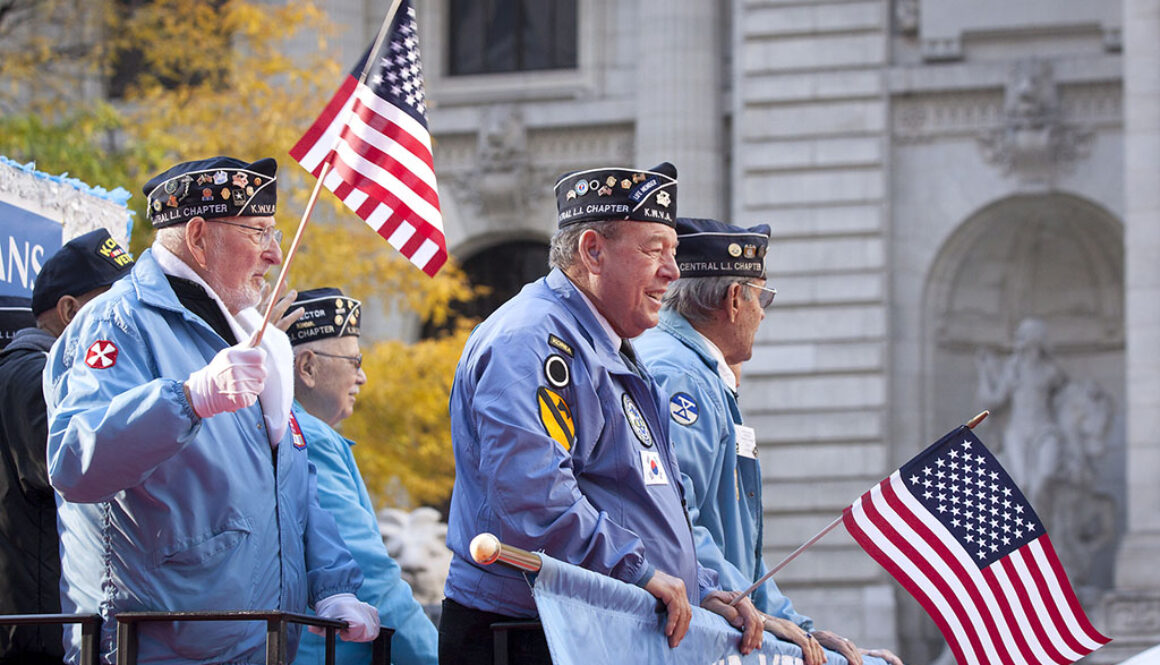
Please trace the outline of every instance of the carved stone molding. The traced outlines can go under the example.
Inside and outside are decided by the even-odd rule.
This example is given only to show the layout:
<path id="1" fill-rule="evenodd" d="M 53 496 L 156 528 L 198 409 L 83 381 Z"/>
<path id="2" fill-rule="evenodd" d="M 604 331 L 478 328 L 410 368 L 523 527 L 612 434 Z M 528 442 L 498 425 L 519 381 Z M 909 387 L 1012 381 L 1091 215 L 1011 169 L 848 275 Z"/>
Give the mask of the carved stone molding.
<path id="1" fill-rule="evenodd" d="M 919 0 L 895 0 L 894 9 L 895 28 L 898 34 L 909 36 L 915 36 L 918 32 L 920 21 L 920 7 Z"/>
<path id="2" fill-rule="evenodd" d="M 91 188 L 75 179 L 40 174 L 4 161 L 0 161 L 0 201 L 27 209 L 63 223 L 62 240 L 66 240 L 104 226 L 117 241 L 128 246 L 129 213 L 123 202 L 130 197 L 123 189 L 109 193 L 102 189 Z"/>
<path id="3" fill-rule="evenodd" d="M 1030 59 L 1015 62 L 1005 92 L 1003 125 L 983 132 L 977 137 L 984 159 L 1002 169 L 1005 174 L 1017 174 L 1021 179 L 1039 182 L 1049 182 L 1058 170 L 1064 169 L 1088 154 L 1093 133 L 1090 129 L 1063 122 L 1057 87 L 1050 63 L 1040 59 Z"/>
<path id="4" fill-rule="evenodd" d="M 460 135 L 440 139 L 437 144 L 440 184 L 448 188 L 467 213 L 494 219 L 507 219 L 528 214 L 532 202 L 551 196 L 556 177 L 567 171 L 607 164 L 629 164 L 633 154 L 633 136 L 631 126 L 528 129 L 517 110 L 505 105 L 492 110 L 481 117 L 480 131 L 475 137 Z"/>
<path id="5" fill-rule="evenodd" d="M 1160 635 L 1160 596 L 1122 592 L 1116 592 L 1105 597 L 1104 604 L 1109 630 L 1118 636 L 1155 638 Z"/>

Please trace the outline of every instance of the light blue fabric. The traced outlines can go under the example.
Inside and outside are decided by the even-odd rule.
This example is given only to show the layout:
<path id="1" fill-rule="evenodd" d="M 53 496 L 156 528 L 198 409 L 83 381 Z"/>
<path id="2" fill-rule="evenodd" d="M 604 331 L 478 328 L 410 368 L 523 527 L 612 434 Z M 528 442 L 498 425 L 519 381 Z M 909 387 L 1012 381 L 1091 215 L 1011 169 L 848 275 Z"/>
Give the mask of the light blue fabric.
<path id="1" fill-rule="evenodd" d="M 685 514 L 676 458 L 671 451 L 654 381 L 629 370 L 579 292 L 561 272 L 557 270 L 526 287 L 472 332 L 457 369 L 450 400 L 451 422 L 456 471 L 449 523 L 448 544 L 454 554 L 445 588 L 445 596 L 465 606 L 520 618 L 536 614 L 528 583 L 520 573 L 502 566 L 481 567 L 470 559 L 469 542 L 480 532 L 493 532 L 503 543 L 542 552 L 633 584 L 641 580 L 651 566 L 684 580 L 692 604 L 698 605 L 702 593 L 716 587 L 716 576 L 696 563 L 691 530 Z M 575 426 L 575 439 L 569 449 L 549 436 L 542 417 L 553 418 L 537 399 L 549 389 L 560 397 Z M 645 474 L 654 461 L 667 482 L 647 485 Z"/>
<path id="2" fill-rule="evenodd" d="M 680 314 L 664 309 L 659 326 L 643 334 L 634 344 L 639 357 L 659 383 L 667 406 L 679 393 L 694 402 L 695 420 L 690 410 L 682 411 L 683 401 L 666 409 L 669 431 L 680 465 L 690 516 L 694 525 L 699 563 L 718 572 L 722 589 L 744 590 L 768 571 L 762 558 L 763 532 L 761 473 L 758 460 L 737 455 L 735 424 L 743 424 L 735 393 L 718 375 L 716 360 L 703 338 Z M 791 602 L 771 578 L 752 595 L 755 606 L 769 614 L 787 619 L 807 630 L 812 630 L 813 620 L 795 611 Z"/>
<path id="3" fill-rule="evenodd" d="M 595 663 L 639 663 L 651 665 L 713 665 L 723 663 L 731 665 L 802 665 L 801 650 L 796 644 L 780 641 L 766 632 L 761 649 L 742 656 L 738 650 L 741 633 L 719 616 L 696 606 L 688 631 L 677 648 L 670 648 L 664 632 L 665 615 L 656 612 L 656 599 L 643 590 L 544 556 L 533 592 L 554 665 L 591 665 Z M 846 665 L 846 658 L 827 649 L 827 665 Z M 864 657 L 865 665 L 883 665 L 881 659 Z"/>
<path id="4" fill-rule="evenodd" d="M 309 458 L 317 470 L 318 499 L 321 506 L 334 516 L 340 534 L 366 577 L 357 594 L 359 599 L 378 608 L 382 626 L 395 629 L 391 644 L 391 662 L 397 665 L 438 665 L 437 630 L 413 596 L 410 586 L 401 578 L 399 565 L 387 554 L 373 506 L 351 450 L 353 442 L 343 437 L 329 425 L 306 412 L 300 404 L 295 403 L 293 411 L 305 442 Z M 336 643 L 335 665 L 365 665 L 370 662 L 373 644 L 348 642 L 338 639 Z M 295 665 L 320 665 L 324 663 L 325 643 L 323 637 L 310 633 L 303 633 Z"/>
<path id="5" fill-rule="evenodd" d="M 115 613 L 126 611 L 167 611 L 273 609 L 300 612 L 324 596 L 357 591 L 363 577 L 342 542 L 331 516 L 319 507 L 315 492 L 315 473 L 305 450 L 292 445 L 289 431 L 272 451 L 259 405 L 205 419 L 197 418 L 183 393 L 182 382 L 228 344 L 204 322 L 181 306 L 150 250 L 144 253 L 128 276 L 85 306 L 50 351 L 44 382 L 49 422 L 48 466 L 51 482 L 57 491 L 62 563 L 62 612 L 102 614 L 102 657 L 114 663 Z M 265 625 L 261 622 L 150 624 L 140 632 L 140 664 L 215 663 L 261 664 L 265 662 Z M 95 344 L 116 361 L 98 370 L 86 364 L 86 357 Z M 66 627 L 67 659 L 77 662 L 81 631 Z M 290 630 L 291 654 L 297 645 L 298 628 Z"/>

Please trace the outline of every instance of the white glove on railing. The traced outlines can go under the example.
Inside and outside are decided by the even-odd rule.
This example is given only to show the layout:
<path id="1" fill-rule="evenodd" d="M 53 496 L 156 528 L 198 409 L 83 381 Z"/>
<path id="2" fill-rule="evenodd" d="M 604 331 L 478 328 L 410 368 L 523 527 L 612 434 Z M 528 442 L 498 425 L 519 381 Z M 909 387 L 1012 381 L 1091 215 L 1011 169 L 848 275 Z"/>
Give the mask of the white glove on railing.
<path id="1" fill-rule="evenodd" d="M 225 412 L 232 412 L 253 405 L 264 386 L 267 374 L 265 366 L 266 352 L 261 348 L 251 348 L 237 345 L 219 351 L 206 367 L 191 374 L 185 384 L 188 390 L 192 407 L 199 417 L 206 418 Z"/>
<path id="2" fill-rule="evenodd" d="M 339 632 L 339 636 L 345 641 L 358 642 L 368 642 L 377 638 L 380 631 L 380 620 L 377 608 L 361 601 L 352 593 L 340 593 L 319 600 L 315 605 L 315 613 L 322 618 L 346 621 L 349 627 Z M 320 635 L 325 634 L 325 629 L 310 625 L 307 630 Z"/>

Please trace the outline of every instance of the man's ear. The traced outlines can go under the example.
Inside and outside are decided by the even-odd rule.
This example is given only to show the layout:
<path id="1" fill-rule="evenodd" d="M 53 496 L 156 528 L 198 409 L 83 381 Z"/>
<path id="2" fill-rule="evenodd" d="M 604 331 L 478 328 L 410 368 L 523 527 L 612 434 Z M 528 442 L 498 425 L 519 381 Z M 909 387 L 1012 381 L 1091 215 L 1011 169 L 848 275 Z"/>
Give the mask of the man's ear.
<path id="1" fill-rule="evenodd" d="M 80 301 L 76 298 L 70 295 L 63 295 L 57 302 L 55 307 L 56 313 L 59 318 L 62 328 L 71 322 L 81 307 Z"/>
<path id="2" fill-rule="evenodd" d="M 735 282 L 728 287 L 725 298 L 726 311 L 730 323 L 735 323 L 741 311 L 743 295 L 742 290 L 744 288 L 741 283 Z"/>
<path id="3" fill-rule="evenodd" d="M 313 388 L 317 380 L 317 374 L 319 369 L 317 361 L 317 357 L 313 351 L 307 349 L 297 353 L 294 360 L 295 374 L 296 378 L 307 388 Z"/>
<path id="4" fill-rule="evenodd" d="M 588 229 L 582 233 L 578 240 L 578 258 L 590 274 L 600 274 L 603 268 L 605 256 L 605 238 L 593 229 Z"/>
<path id="5" fill-rule="evenodd" d="M 207 268 L 206 260 L 209 241 L 208 234 L 208 223 L 203 217 L 193 217 L 187 224 L 186 231 L 184 237 L 187 249 L 190 255 L 200 268 Z"/>

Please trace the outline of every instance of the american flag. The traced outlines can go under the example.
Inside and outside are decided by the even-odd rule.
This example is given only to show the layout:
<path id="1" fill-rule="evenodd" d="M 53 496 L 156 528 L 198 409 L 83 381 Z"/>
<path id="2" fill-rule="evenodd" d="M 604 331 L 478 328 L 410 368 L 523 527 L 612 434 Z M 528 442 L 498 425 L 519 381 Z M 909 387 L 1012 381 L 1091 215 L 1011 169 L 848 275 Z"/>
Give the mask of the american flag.
<path id="1" fill-rule="evenodd" d="M 920 602 L 938 626 L 960 665 L 1069 664 L 1111 641 L 1094 629 L 1081 608 L 1038 516 L 994 456 L 965 425 L 947 434 L 845 509 L 843 519 L 846 528 L 864 550 L 897 579 Z"/>
<path id="2" fill-rule="evenodd" d="M 332 164 L 323 184 L 416 266 L 433 277 L 448 258 L 427 122 L 425 97 L 414 10 L 410 0 L 402 0 L 386 39 L 373 57 L 364 83 L 358 83 L 373 46 L 369 47 L 315 122 L 291 150 L 290 155 L 317 178 L 326 162 Z"/>

